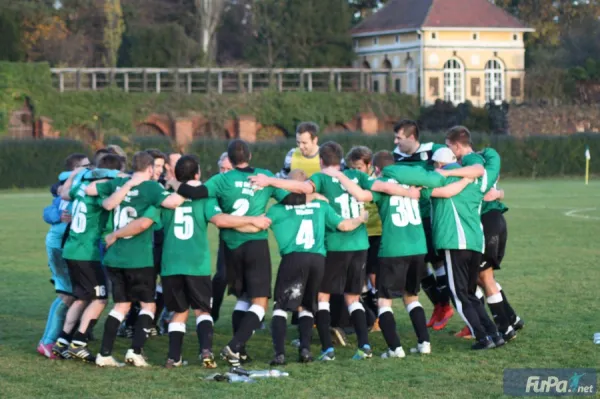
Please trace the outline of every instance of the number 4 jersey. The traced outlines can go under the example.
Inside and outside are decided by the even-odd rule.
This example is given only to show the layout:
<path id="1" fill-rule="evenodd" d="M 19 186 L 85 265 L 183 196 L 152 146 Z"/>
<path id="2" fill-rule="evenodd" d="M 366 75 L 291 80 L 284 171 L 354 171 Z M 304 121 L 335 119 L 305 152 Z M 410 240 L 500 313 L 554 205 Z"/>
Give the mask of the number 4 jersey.
<path id="1" fill-rule="evenodd" d="M 337 214 L 341 215 L 343 219 L 357 218 L 364 207 L 364 203 L 358 201 L 352 196 L 347 193 L 345 189 L 338 180 L 322 173 L 318 172 L 310 178 L 315 187 L 315 192 L 320 193 L 328 199 L 330 205 Z M 325 242 L 327 251 L 357 251 L 369 249 L 369 244 L 368 237 L 365 225 L 364 224 L 353 231 L 349 232 L 332 231 L 327 233 Z M 344 170 L 344 174 L 364 189 L 370 189 L 373 181 L 366 174 L 356 170 Z"/>
<path id="2" fill-rule="evenodd" d="M 208 222 L 216 215 L 220 214 L 221 210 L 215 198 L 200 200 L 187 200 L 179 207 L 175 209 L 162 209 L 161 218 L 164 229 L 164 237 L 161 268 L 161 276 L 183 275 L 196 276 L 211 276 L 211 259 L 207 231 Z"/>
<path id="3" fill-rule="evenodd" d="M 268 211 L 266 216 L 272 220 L 271 228 L 277 241 L 281 256 L 296 252 L 311 253 L 326 255 L 325 244 L 325 234 L 326 230 L 333 231 L 337 231 L 337 227 L 343 220 L 326 201 L 315 201 L 304 205 L 299 205 L 295 206 L 278 204 L 272 206 Z"/>
<path id="4" fill-rule="evenodd" d="M 139 185 L 132 188 L 120 205 L 111 212 L 115 231 L 127 225 L 132 221 L 141 217 L 148 217 L 159 223 L 159 212 L 150 212 L 154 208 L 159 208 L 164 200 L 170 193 L 155 181 L 145 181 Z M 108 266 L 116 268 L 137 268 L 152 267 L 154 263 L 153 258 L 153 229 L 148 229 L 136 236 L 117 240 L 107 251 L 103 261 Z M 107 198 L 125 184 L 128 178 L 117 178 L 111 181 L 97 185 L 97 190 L 100 198 Z"/>

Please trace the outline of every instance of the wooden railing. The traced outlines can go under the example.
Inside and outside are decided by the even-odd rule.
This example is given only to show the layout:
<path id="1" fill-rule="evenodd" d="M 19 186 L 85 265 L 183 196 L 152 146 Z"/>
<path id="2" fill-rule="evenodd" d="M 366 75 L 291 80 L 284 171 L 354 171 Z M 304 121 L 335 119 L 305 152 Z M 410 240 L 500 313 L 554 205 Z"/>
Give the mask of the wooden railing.
<path id="1" fill-rule="evenodd" d="M 269 69 L 197 68 L 114 68 L 52 68 L 53 85 L 61 92 L 74 91 L 99 90 L 110 87 L 116 87 L 128 92 L 148 92 L 159 93 L 163 92 L 202 93 L 213 92 L 221 94 L 230 93 L 252 92 L 269 89 L 280 91 L 326 91 L 349 92 L 367 91 L 388 92 L 405 91 L 406 77 L 403 82 L 397 80 L 409 73 L 416 74 L 416 70 L 396 69 L 360 69 L 356 68 L 314 69 Z"/>

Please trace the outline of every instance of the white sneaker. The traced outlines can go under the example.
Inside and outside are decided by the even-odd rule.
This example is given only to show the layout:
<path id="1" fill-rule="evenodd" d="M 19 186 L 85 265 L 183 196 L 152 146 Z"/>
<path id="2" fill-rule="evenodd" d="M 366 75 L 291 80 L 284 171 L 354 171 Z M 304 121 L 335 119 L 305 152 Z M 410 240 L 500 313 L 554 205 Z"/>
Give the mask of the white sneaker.
<path id="1" fill-rule="evenodd" d="M 95 362 L 97 366 L 102 367 L 123 367 L 126 365 L 123 363 L 121 363 L 117 361 L 111 356 L 107 356 L 105 357 L 99 354 L 96 356 L 96 360 Z"/>
<path id="2" fill-rule="evenodd" d="M 135 354 L 133 350 L 134 349 L 129 349 L 126 354 L 125 356 L 125 360 L 127 364 L 130 364 L 136 367 L 148 367 L 150 366 L 142 354 Z"/>
<path id="3" fill-rule="evenodd" d="M 405 357 L 405 353 L 402 347 L 400 346 L 393 351 L 389 349 L 384 353 L 381 356 L 382 359 L 395 358 L 403 358 Z"/>
<path id="4" fill-rule="evenodd" d="M 411 348 L 411 353 L 430 354 L 431 352 L 431 346 L 430 342 L 425 341 L 422 343 L 418 343 L 417 348 Z"/>

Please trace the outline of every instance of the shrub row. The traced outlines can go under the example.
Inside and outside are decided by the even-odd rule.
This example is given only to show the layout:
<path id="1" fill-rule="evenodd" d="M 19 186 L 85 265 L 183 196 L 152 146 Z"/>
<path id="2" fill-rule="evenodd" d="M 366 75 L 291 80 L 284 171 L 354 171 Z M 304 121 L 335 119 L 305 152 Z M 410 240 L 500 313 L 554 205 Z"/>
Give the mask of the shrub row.
<path id="1" fill-rule="evenodd" d="M 475 148 L 492 147 L 497 149 L 503 158 L 502 177 L 523 177 L 528 178 L 583 175 L 585 168 L 584 152 L 586 145 L 590 147 L 592 159 L 596 160 L 600 159 L 600 135 L 588 134 L 553 137 L 544 136 L 521 139 L 504 136 L 478 135 L 474 137 Z M 92 151 L 79 142 L 70 140 L 0 140 L 0 188 L 44 187 L 53 183 L 58 173 L 62 171 L 65 158 L 73 152 L 83 152 L 91 155 Z M 292 140 L 252 144 L 252 165 L 276 172 L 281 168 L 285 155 L 296 143 Z M 227 140 L 205 140 L 194 141 L 187 151 L 200 156 L 203 172 L 203 179 L 217 173 L 217 161 L 221 153 L 226 150 Z M 340 143 L 347 152 L 353 145 L 367 145 L 375 151 L 382 150 L 391 150 L 393 146 L 393 134 L 380 134 L 372 137 L 353 133 L 349 134 L 324 135 L 320 141 L 334 140 Z M 139 150 L 149 148 L 158 148 L 164 151 L 172 149 L 172 143 L 166 139 L 156 138 L 133 138 L 113 143 L 121 145 L 130 155 Z M 432 141 L 442 143 L 444 136 L 427 134 L 422 137 L 422 142 Z M 600 161 L 591 162 L 591 173 L 600 174 Z"/>

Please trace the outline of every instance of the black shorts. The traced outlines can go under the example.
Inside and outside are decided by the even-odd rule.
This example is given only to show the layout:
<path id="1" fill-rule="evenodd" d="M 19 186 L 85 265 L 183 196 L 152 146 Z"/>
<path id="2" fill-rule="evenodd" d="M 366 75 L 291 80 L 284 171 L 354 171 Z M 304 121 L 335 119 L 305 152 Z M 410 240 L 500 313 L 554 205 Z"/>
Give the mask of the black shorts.
<path id="1" fill-rule="evenodd" d="M 169 311 L 173 311 L 177 313 L 182 313 L 188 310 L 190 307 L 195 310 L 200 310 L 204 312 L 210 312 L 212 307 L 212 284 L 210 276 L 173 275 L 161 277 L 165 306 Z"/>
<path id="2" fill-rule="evenodd" d="M 305 310 L 316 313 L 317 309 L 317 297 L 322 281 L 325 265 L 325 257 L 319 254 L 295 252 L 283 256 L 281 260 L 277 276 L 274 295 L 275 303 L 275 309 L 279 309 L 287 311 L 296 311 L 299 306 L 302 306 Z"/>
<path id="3" fill-rule="evenodd" d="M 423 218 L 422 223 L 426 239 L 427 250 L 427 254 L 425 257 L 425 262 L 431 264 L 435 266 L 439 264 L 441 265 L 444 260 L 444 256 L 436 251 L 434 245 L 433 240 L 432 223 L 430 218 Z"/>
<path id="4" fill-rule="evenodd" d="M 366 270 L 366 275 L 373 274 L 377 275 L 378 265 L 378 254 L 381 241 L 381 236 L 369 236 L 369 247 L 367 255 Z"/>
<path id="5" fill-rule="evenodd" d="M 66 260 L 68 267 L 72 288 L 72 292 L 74 297 L 81 300 L 106 299 L 107 297 L 106 279 L 100 261 L 95 261 Z"/>
<path id="6" fill-rule="evenodd" d="M 153 258 L 155 271 L 157 275 L 160 275 L 161 270 L 162 256 L 163 250 L 164 234 L 164 230 L 160 230 L 154 231 L 153 254 Z"/>
<path id="7" fill-rule="evenodd" d="M 367 250 L 359 251 L 329 251 L 326 257 L 324 273 L 320 292 L 331 294 L 349 294 L 360 295 L 364 287 L 366 276 L 366 272 Z"/>
<path id="8" fill-rule="evenodd" d="M 250 298 L 271 297 L 271 273 L 272 275 L 270 253 L 267 240 L 254 240 L 249 241 L 234 249 L 231 249 L 224 245 L 224 255 L 226 267 L 226 273 L 229 289 L 229 293 L 239 298 L 244 295 Z"/>
<path id="9" fill-rule="evenodd" d="M 481 271 L 485 270 L 491 267 L 495 270 L 500 269 L 500 266 L 505 253 L 507 238 L 507 224 L 502 212 L 496 210 L 492 210 L 482 215 L 481 220 L 483 227 L 485 239 L 485 251 L 482 258 L 482 262 L 480 268 Z"/>
<path id="10" fill-rule="evenodd" d="M 152 303 L 155 301 L 156 275 L 154 267 L 134 268 L 129 269 L 121 268 L 115 268 L 108 266 L 107 271 L 112 284 L 113 298 L 115 303 L 139 302 Z"/>
<path id="11" fill-rule="evenodd" d="M 426 270 L 425 255 L 413 255 L 415 256 L 395 257 L 380 257 L 379 262 L 380 268 L 376 283 L 379 297 L 387 299 L 391 299 L 401 297 L 406 294 L 414 296 L 418 294 L 420 288 L 420 284 Z"/>

